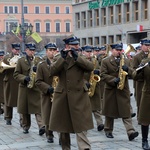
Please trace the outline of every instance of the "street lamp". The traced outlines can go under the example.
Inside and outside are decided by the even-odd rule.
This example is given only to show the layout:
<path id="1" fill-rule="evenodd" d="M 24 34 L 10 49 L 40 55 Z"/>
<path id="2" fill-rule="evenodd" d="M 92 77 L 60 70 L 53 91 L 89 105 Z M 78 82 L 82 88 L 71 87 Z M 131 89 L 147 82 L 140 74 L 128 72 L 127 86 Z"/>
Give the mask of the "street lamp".
<path id="1" fill-rule="evenodd" d="M 16 35 L 21 35 L 22 39 L 22 51 L 24 51 L 25 38 L 30 35 L 32 34 L 33 28 L 32 24 L 30 23 L 29 25 L 24 23 L 24 24 L 21 25 L 20 23 L 17 27 L 17 24 L 13 24 L 12 27 L 13 33 Z"/>

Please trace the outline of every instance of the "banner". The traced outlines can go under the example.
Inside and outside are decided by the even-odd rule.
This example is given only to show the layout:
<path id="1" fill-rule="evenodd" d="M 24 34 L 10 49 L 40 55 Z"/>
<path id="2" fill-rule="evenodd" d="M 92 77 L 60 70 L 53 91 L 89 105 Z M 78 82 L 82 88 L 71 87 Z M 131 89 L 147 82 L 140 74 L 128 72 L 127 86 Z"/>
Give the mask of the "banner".
<path id="1" fill-rule="evenodd" d="M 31 37 L 38 43 L 42 41 L 42 39 L 38 33 L 36 32 L 35 32 L 31 34 Z"/>

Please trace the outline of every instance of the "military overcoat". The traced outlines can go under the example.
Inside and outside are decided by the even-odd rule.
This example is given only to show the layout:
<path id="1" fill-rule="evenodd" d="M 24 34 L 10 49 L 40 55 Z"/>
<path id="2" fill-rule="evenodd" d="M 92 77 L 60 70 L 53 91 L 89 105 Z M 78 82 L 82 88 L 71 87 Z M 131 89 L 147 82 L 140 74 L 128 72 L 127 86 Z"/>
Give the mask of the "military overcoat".
<path id="1" fill-rule="evenodd" d="M 83 77 L 84 77 L 84 72 L 91 72 L 93 69 L 93 65 L 91 62 L 80 56 L 79 55 L 77 61 L 73 61 L 75 60 L 73 58 L 68 56 L 65 61 L 62 57 L 59 57 L 55 63 L 51 66 L 51 75 L 55 75 L 59 77 L 59 81 L 55 91 L 54 94 L 54 98 L 51 112 L 50 125 L 50 130 L 55 131 L 67 133 L 79 133 L 93 128 L 92 112 L 91 109 L 90 100 L 88 94 L 88 89 L 85 84 Z"/>
<path id="2" fill-rule="evenodd" d="M 0 103 L 4 103 L 4 96 L 3 83 L 4 73 L 0 73 L 0 86 L 1 90 L 0 95 Z"/>
<path id="3" fill-rule="evenodd" d="M 144 81 L 144 83 L 142 89 L 141 101 L 139 109 L 139 117 L 138 119 L 139 123 L 144 124 L 150 124 L 150 116 L 149 118 L 150 114 L 150 66 L 148 65 L 142 70 L 141 71 L 138 75 L 136 71 L 133 72 L 133 78 L 137 80 L 138 79 L 143 79 Z M 144 64 L 150 61 L 150 58 L 148 58 L 142 61 L 143 64 L 144 62 Z"/>
<path id="4" fill-rule="evenodd" d="M 6 106 L 15 107 L 17 106 L 18 90 L 18 83 L 13 77 L 14 69 L 16 68 L 11 68 L 4 71 L 4 80 L 3 78 L 4 84 L 4 102 Z M 11 54 L 8 54 L 4 56 L 4 60 L 3 60 L 5 64 L 10 65 L 9 62 L 10 59 L 14 57 L 13 53 L 9 53 Z"/>
<path id="5" fill-rule="evenodd" d="M 41 97 L 40 90 L 35 86 L 32 88 L 27 88 L 27 84 L 25 84 L 24 80 L 26 76 L 29 76 L 30 68 L 31 68 L 31 64 L 29 60 L 28 60 L 26 56 L 23 57 L 19 59 L 16 67 L 14 72 L 14 76 L 15 80 L 19 82 L 19 87 L 18 100 L 18 104 L 17 109 L 18 107 L 18 113 L 25 114 L 32 114 L 41 113 Z M 37 63 L 35 63 L 36 66 L 39 60 L 39 57 L 37 60 Z"/>
<path id="6" fill-rule="evenodd" d="M 36 83 L 37 87 L 41 90 L 42 97 L 41 102 L 41 111 L 43 122 L 45 125 L 49 125 L 50 116 L 52 103 L 52 94 L 47 93 L 49 87 L 52 86 L 53 77 L 51 77 L 49 71 L 50 73 L 50 62 L 48 58 L 46 58 L 46 59 L 38 64 L 36 80 L 35 85 Z"/>
<path id="7" fill-rule="evenodd" d="M 142 88 L 144 83 L 143 79 L 137 79 L 135 83 L 136 96 L 137 106 L 138 108 L 140 105 L 141 98 L 142 92 Z M 132 65 L 133 69 L 137 69 L 141 63 L 143 59 L 147 58 L 147 55 L 143 52 L 145 51 L 142 51 L 140 52 L 133 57 Z"/>
<path id="8" fill-rule="evenodd" d="M 112 56 L 110 56 L 102 60 L 101 71 L 101 80 L 105 81 L 104 92 L 103 107 L 102 114 L 105 116 L 116 118 L 129 118 L 131 113 L 130 112 L 130 94 L 128 82 L 128 77 L 126 76 L 123 90 L 117 89 L 117 86 L 114 81 L 118 76 L 119 74 L 119 65 L 117 65 L 117 64 L 114 57 Z M 132 74 L 132 70 L 133 69 L 129 68 L 128 74 Z M 125 63 L 126 65 L 126 60 Z"/>

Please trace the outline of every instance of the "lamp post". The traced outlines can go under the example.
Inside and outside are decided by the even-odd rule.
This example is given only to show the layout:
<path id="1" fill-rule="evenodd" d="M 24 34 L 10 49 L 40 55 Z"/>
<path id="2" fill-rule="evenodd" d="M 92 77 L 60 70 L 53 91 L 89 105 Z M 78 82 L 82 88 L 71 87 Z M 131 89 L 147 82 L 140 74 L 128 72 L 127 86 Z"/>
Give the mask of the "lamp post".
<path id="1" fill-rule="evenodd" d="M 18 27 L 17 24 L 13 24 L 12 29 L 14 34 L 19 35 L 20 34 L 22 38 L 22 53 L 25 49 L 25 42 L 26 36 L 31 35 L 33 28 L 32 24 L 31 23 L 28 25 L 24 23 L 24 9 L 23 0 L 21 0 L 21 8 L 22 12 L 21 15 L 22 13 L 21 18 L 21 25 L 20 23 Z"/>

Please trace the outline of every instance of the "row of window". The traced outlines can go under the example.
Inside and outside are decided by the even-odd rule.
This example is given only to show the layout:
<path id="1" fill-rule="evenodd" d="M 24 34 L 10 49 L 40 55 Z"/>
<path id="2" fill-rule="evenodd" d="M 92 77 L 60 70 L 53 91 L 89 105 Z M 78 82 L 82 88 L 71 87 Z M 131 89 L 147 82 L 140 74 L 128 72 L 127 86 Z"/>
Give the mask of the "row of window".
<path id="1" fill-rule="evenodd" d="M 148 19 L 148 0 L 142 0 L 141 3 L 141 7 L 139 1 L 136 1 L 132 3 L 127 3 L 111 6 L 97 9 L 89 10 L 84 11 L 75 13 L 75 17 L 76 29 L 91 27 L 102 26 L 110 25 L 127 23 L 132 22 L 139 21 L 143 21 Z"/>
<path id="2" fill-rule="evenodd" d="M 41 29 L 45 28 L 44 29 L 46 30 L 44 32 L 50 33 L 51 32 L 62 32 L 62 29 L 61 26 L 61 22 L 55 22 L 55 31 L 52 31 L 51 28 L 51 23 L 50 22 L 46 22 L 45 25 L 45 27 L 43 27 L 42 28 L 41 24 L 42 23 L 36 22 L 34 28 L 35 31 L 37 32 L 41 32 Z M 19 24 L 16 22 L 12 22 L 8 21 L 10 22 L 6 22 L 6 32 L 10 32 L 12 29 L 12 27 L 14 23 Z M 64 32 L 71 32 L 71 23 L 70 22 L 66 22 L 65 25 L 65 31 L 63 31 Z M 28 25 L 30 24 L 26 23 L 24 23 Z"/>
<path id="3" fill-rule="evenodd" d="M 6 13 L 13 14 L 13 13 L 17 14 L 18 12 L 18 7 L 16 6 L 4 6 L 4 13 Z M 57 14 L 64 13 L 69 14 L 70 12 L 70 7 L 68 6 L 65 7 L 65 12 L 60 12 L 60 7 L 58 6 L 55 7 L 55 12 L 53 12 Z M 39 6 L 35 6 L 34 9 L 34 13 L 36 14 L 40 14 L 41 12 L 40 11 L 40 7 Z M 51 12 L 50 11 L 50 6 L 46 6 L 45 8 L 45 12 L 43 13 L 48 14 L 53 13 Z M 29 7 L 28 6 L 24 6 L 24 13 L 27 14 L 29 13 Z"/>
<path id="4" fill-rule="evenodd" d="M 114 43 L 114 39 L 116 41 L 122 41 L 122 36 L 124 36 L 119 34 L 117 35 L 109 35 L 108 37 L 106 36 L 95 37 L 81 38 L 80 40 L 80 44 L 81 46 L 88 45 L 88 44 L 91 45 L 101 46 L 106 44 L 107 43 L 111 43 L 109 44 Z"/>

